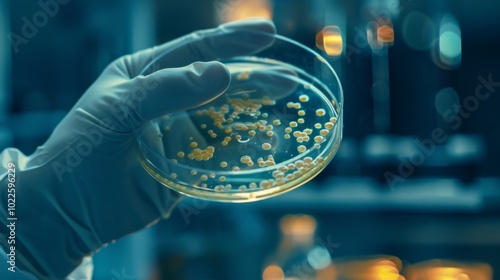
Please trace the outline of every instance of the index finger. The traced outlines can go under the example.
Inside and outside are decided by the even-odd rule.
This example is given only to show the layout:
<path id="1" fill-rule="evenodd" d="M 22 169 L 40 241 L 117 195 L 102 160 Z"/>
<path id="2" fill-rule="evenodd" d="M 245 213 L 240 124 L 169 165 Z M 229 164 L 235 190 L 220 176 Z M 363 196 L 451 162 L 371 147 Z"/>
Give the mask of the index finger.
<path id="1" fill-rule="evenodd" d="M 250 54 L 254 53 L 266 48 L 274 41 L 275 27 L 272 21 L 265 19 L 249 19 L 225 24 L 213 29 L 209 29 L 195 32 L 159 46 L 143 51 L 137 53 L 132 56 L 132 68 L 136 69 L 135 74 L 147 75 L 159 69 L 177 67 L 181 67 L 196 61 L 208 61 Z M 145 73 L 141 71 L 147 66 Z"/>

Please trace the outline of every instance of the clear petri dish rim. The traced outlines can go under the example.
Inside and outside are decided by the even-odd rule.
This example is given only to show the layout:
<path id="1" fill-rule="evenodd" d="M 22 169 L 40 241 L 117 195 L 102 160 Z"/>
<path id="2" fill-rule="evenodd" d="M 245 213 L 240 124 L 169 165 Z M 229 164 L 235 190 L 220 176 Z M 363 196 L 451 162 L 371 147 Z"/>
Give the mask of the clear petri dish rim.
<path id="1" fill-rule="evenodd" d="M 338 77 L 335 71 L 327 61 L 315 51 L 300 43 L 280 35 L 252 31 L 251 33 L 272 37 L 275 40 L 289 44 L 310 54 L 311 58 L 318 60 L 334 79 L 334 81 L 329 81 L 336 86 L 336 94 L 330 88 L 319 79 L 307 71 L 297 67 L 297 66 L 278 60 L 266 58 L 266 61 L 291 67 L 296 72 L 305 74 L 318 85 L 322 87 L 322 91 L 317 94 L 323 95 L 326 91 L 337 103 L 335 109 L 338 117 L 339 125 L 335 125 L 335 137 L 331 137 L 320 154 L 327 154 L 328 162 L 332 159 L 336 152 L 342 137 L 343 111 L 343 91 Z M 132 131 L 136 138 L 139 144 L 138 156 L 142 159 L 141 164 L 145 164 L 150 168 L 154 168 L 154 171 L 161 174 L 165 177 L 169 176 L 159 168 L 155 162 L 150 161 L 150 158 L 144 157 L 144 153 L 140 149 L 146 149 L 148 154 L 153 154 L 157 158 L 161 158 L 164 163 L 186 170 L 195 170 L 201 173 L 215 173 L 219 176 L 243 176 L 258 172 L 271 172 L 279 169 L 280 165 L 296 160 L 300 158 L 306 157 L 310 150 L 309 148 L 305 153 L 296 155 L 295 157 L 274 166 L 270 166 L 249 170 L 241 170 L 236 173 L 230 170 L 224 171 L 215 171 L 186 165 L 174 162 L 173 160 L 163 156 L 150 146 L 143 138 L 137 128 L 132 126 Z M 305 180 L 293 187 L 289 186 L 288 188 L 277 193 L 271 193 L 265 197 L 255 198 L 255 200 L 271 197 L 296 188 L 305 183 L 311 179 L 325 167 L 310 175 L 309 179 Z M 219 60 L 223 63 L 226 61 L 235 60 L 252 61 L 261 57 L 249 55 L 251 56 L 241 56 Z M 148 70 L 164 56 L 168 54 L 170 50 L 153 59 L 141 72 L 140 75 L 145 75 Z M 195 38 L 191 40 L 185 40 L 176 44 L 174 48 L 181 47 L 185 45 L 190 44 L 197 40 L 201 40 L 201 38 Z M 197 192 L 211 191 L 207 189 L 196 189 L 193 193 L 189 193 L 172 188 L 186 195 L 198 197 Z M 268 192 L 268 190 L 255 190 L 252 192 Z M 238 202 L 237 198 L 236 200 L 226 200 L 232 202 Z M 219 201 L 225 201 L 225 199 L 216 199 Z M 177 182 L 183 185 L 187 185 L 182 182 Z M 218 195 L 214 191 L 214 197 Z M 170 178 L 174 181 L 177 180 Z"/>

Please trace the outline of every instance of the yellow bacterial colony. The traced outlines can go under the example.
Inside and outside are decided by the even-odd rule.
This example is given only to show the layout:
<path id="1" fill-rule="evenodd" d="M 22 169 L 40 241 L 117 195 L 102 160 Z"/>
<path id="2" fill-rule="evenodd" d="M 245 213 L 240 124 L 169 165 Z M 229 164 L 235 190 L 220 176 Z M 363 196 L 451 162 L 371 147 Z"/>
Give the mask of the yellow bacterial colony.
<path id="1" fill-rule="evenodd" d="M 325 142 L 329 140 L 337 123 L 337 117 L 332 116 L 323 108 L 314 107 L 314 99 L 307 94 L 300 94 L 296 99 L 286 103 L 282 103 L 285 116 L 276 113 L 276 109 L 265 109 L 277 105 L 277 101 L 267 97 L 251 99 L 248 91 L 241 94 L 227 96 L 224 104 L 218 107 L 213 106 L 195 111 L 195 116 L 202 120 L 196 126 L 202 135 L 206 136 L 206 141 L 192 141 L 193 137 L 186 141 L 186 147 L 175 152 L 176 160 L 183 162 L 187 166 L 196 166 L 196 162 L 206 162 L 215 161 L 209 173 L 205 168 L 189 171 L 192 177 L 193 185 L 205 190 L 212 190 L 216 192 L 249 192 L 277 187 L 311 174 L 324 167 L 325 161 L 318 151 Z M 253 182 L 241 181 L 231 178 L 249 170 L 269 170 L 267 179 L 259 175 Z M 251 72 L 242 72 L 237 76 L 238 80 L 245 81 L 251 78 Z M 170 173 L 170 184 L 178 184 L 173 182 L 180 179 L 181 173 Z M 242 145 L 249 145 L 253 153 L 246 153 L 245 149 L 237 150 Z M 279 151 L 281 145 L 289 147 L 287 151 Z M 308 89 L 314 87 L 308 84 L 303 87 Z M 275 107 L 281 112 L 282 108 Z M 237 157 L 231 158 L 234 153 Z"/>

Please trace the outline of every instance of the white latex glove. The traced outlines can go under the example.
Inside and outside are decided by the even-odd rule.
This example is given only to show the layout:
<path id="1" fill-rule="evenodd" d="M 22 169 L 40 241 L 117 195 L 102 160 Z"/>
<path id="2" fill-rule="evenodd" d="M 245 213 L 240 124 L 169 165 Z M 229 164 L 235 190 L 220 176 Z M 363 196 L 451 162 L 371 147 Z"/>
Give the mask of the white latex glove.
<path id="1" fill-rule="evenodd" d="M 7 169 L 10 162 L 16 166 L 16 264 L 20 269 L 29 271 L 41 279 L 62 279 L 76 268 L 84 258 L 106 243 L 144 228 L 160 219 L 168 216 L 180 196 L 157 182 L 141 168 L 134 150 L 135 141 L 126 115 L 130 115 L 136 127 L 149 120 L 170 112 L 189 109 L 205 103 L 219 96 L 229 86 L 230 78 L 226 66 L 212 60 L 251 53 L 266 47 L 270 42 L 269 36 L 252 36 L 249 31 L 255 30 L 271 33 L 275 32 L 274 25 L 269 20 L 255 19 L 223 25 L 215 29 L 196 32 L 166 44 L 123 57 L 110 64 L 56 128 L 46 143 L 37 149 L 33 155 L 26 157 L 17 150 L 7 148 L 2 155 L 0 201 L 1 223 L 7 223 Z M 197 47 L 179 48 L 162 57 L 162 66 L 167 64 L 173 68 L 161 69 L 146 76 L 138 76 L 141 70 L 155 58 L 193 37 L 204 38 Z M 6 225 L 0 225 L 4 250 L 9 253 L 5 238 L 8 234 Z M 217 36 L 205 38 L 208 34 Z"/>

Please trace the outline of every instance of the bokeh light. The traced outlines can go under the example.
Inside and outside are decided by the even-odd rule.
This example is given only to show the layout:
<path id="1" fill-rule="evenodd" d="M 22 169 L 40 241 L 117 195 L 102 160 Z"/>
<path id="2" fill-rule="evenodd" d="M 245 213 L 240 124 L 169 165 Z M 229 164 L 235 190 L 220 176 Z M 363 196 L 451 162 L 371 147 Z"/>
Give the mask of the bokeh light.
<path id="1" fill-rule="evenodd" d="M 444 31 L 440 36 L 439 42 L 440 46 L 440 52 L 442 57 L 446 59 L 454 59 L 458 58 L 461 54 L 461 39 L 460 35 L 454 32 L 450 31 Z"/>
<path id="2" fill-rule="evenodd" d="M 288 235 L 294 236 L 295 238 L 307 240 L 315 233 L 316 227 L 316 221 L 314 217 L 307 215 L 286 215 L 281 219 L 280 223 L 280 227 L 283 234 Z"/>
<path id="3" fill-rule="evenodd" d="M 462 44 L 461 33 L 460 28 L 455 18 L 449 15 L 448 15 L 443 18 L 440 28 L 439 43 L 439 57 L 441 62 L 446 66 L 451 68 L 455 68 L 460 65 L 461 61 L 462 51 Z"/>
<path id="4" fill-rule="evenodd" d="M 394 41 L 394 31 L 392 27 L 388 25 L 381 25 L 381 26 L 377 28 L 377 37 L 379 44 L 392 44 Z"/>
<path id="5" fill-rule="evenodd" d="M 433 260 L 412 265 L 405 271 L 409 280 L 492 280 L 492 267 L 484 263 L 461 263 L 449 261 Z"/>
<path id="6" fill-rule="evenodd" d="M 342 54 L 343 48 L 343 41 L 341 31 L 338 26 L 327 26 L 317 33 L 316 38 L 316 45 L 319 49 L 323 50 L 330 56 L 338 56 Z"/>
<path id="7" fill-rule="evenodd" d="M 309 252 L 307 257 L 308 261 L 311 266 L 312 267 L 317 270 L 326 268 L 330 263 L 331 261 L 330 255 L 327 249 L 323 247 L 319 246 L 316 246 Z"/>
<path id="8" fill-rule="evenodd" d="M 262 277 L 263 280 L 284 280 L 285 274 L 284 276 L 284 272 L 280 266 L 276 265 L 270 265 L 266 267 L 263 272 Z"/>
<path id="9" fill-rule="evenodd" d="M 348 260 L 333 260 L 337 270 L 338 279 L 363 280 L 377 280 L 381 279 L 388 280 L 403 280 L 406 278 L 400 274 L 402 267 L 402 263 L 399 258 L 392 256 L 371 256 L 367 257 L 359 257 L 358 259 Z"/>
<path id="10" fill-rule="evenodd" d="M 459 104 L 459 98 L 457 93 L 453 88 L 449 87 L 441 89 L 436 95 L 435 100 L 435 107 L 438 113 L 443 116 L 449 117 L 453 117 L 456 113 L 453 109 L 453 105 L 455 104 Z M 450 109 L 452 113 L 450 115 Z"/>
<path id="11" fill-rule="evenodd" d="M 436 39 L 436 28 L 434 23 L 431 18 L 424 14 L 420 12 L 416 11 L 412 11 L 405 17 L 403 23 L 402 28 L 403 38 L 407 45 L 416 50 L 420 50 L 421 51 L 430 49 L 434 40 Z"/>
<path id="12" fill-rule="evenodd" d="M 384 45 L 380 43 L 379 44 L 378 34 L 378 30 L 379 24 L 373 21 L 367 24 L 366 29 L 366 35 L 367 41 L 372 50 L 373 51 L 377 51 L 382 49 Z"/>
<path id="13" fill-rule="evenodd" d="M 248 1 L 233 1 L 221 2 L 221 4 L 216 7 L 216 12 L 219 17 L 221 22 L 228 22 L 240 20 L 247 18 L 255 17 L 272 18 L 272 6 L 269 0 L 250 0 Z"/>

